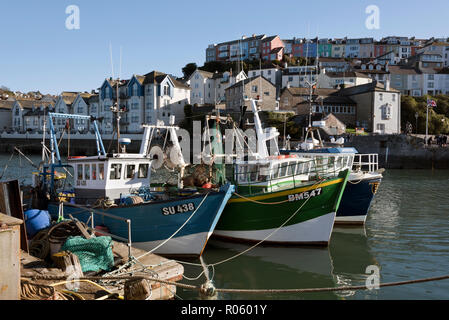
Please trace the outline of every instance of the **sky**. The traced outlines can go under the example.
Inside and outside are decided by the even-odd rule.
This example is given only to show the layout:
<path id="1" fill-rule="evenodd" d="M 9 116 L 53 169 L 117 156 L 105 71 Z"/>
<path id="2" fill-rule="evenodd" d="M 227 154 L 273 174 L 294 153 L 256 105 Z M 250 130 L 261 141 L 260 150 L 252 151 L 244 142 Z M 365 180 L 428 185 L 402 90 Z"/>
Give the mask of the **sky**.
<path id="1" fill-rule="evenodd" d="M 232 40 L 255 34 L 278 35 L 284 39 L 296 37 L 319 38 L 356 37 L 372 37 L 379 39 L 385 36 L 449 37 L 449 0 L 418 1 L 414 0 L 367 0 L 323 1 L 284 0 L 280 1 L 254 0 L 174 0 L 170 1 L 138 0 L 115 1 L 97 0 L 13 0 L 0 0 L 0 86 L 6 86 L 12 90 L 25 92 L 39 90 L 43 93 L 59 94 L 63 91 L 89 91 L 100 87 L 105 78 L 112 76 L 111 57 L 112 52 L 114 77 L 129 78 L 134 74 L 144 74 L 156 70 L 182 77 L 182 67 L 193 61 L 200 66 L 205 63 L 205 49 L 209 44 Z M 375 4 L 379 9 L 379 29 L 368 29 L 365 22 L 370 15 L 365 8 Z M 65 21 L 74 22 L 71 18 L 72 11 L 66 12 L 67 7 L 72 5 L 79 7 L 79 29 L 68 29 Z M 120 65 L 120 50 L 123 54 Z"/>

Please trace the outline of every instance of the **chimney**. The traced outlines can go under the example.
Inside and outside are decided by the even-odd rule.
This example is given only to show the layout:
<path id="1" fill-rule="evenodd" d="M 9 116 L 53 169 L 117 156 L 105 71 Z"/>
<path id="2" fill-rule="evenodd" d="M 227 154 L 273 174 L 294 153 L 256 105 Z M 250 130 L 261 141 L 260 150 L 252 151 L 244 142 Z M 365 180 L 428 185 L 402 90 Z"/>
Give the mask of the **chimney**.
<path id="1" fill-rule="evenodd" d="M 390 91 L 390 80 L 387 76 L 387 79 L 385 81 L 385 89 L 386 91 Z"/>

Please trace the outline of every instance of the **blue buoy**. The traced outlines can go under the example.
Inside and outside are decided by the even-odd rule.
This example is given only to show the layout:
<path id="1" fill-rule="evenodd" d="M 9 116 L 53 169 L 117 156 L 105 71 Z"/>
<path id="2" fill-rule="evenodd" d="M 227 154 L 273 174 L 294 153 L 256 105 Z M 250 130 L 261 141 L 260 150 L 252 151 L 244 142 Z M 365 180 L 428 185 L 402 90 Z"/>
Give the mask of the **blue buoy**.
<path id="1" fill-rule="evenodd" d="M 51 223 L 51 219 L 48 211 L 44 210 L 35 209 L 31 209 L 24 212 L 25 219 L 26 228 L 27 232 L 27 235 L 31 238 L 38 232 L 43 229 L 49 227 Z"/>

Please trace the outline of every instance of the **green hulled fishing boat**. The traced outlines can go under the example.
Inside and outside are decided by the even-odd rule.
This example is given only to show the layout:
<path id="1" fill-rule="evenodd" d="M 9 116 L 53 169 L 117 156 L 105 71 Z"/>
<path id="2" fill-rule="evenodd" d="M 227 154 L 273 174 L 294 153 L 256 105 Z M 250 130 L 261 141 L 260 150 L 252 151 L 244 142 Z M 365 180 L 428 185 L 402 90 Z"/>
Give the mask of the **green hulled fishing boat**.
<path id="1" fill-rule="evenodd" d="M 328 245 L 330 238 L 335 218 L 346 183 L 349 170 L 334 171 L 331 175 L 333 165 L 327 162 L 324 166 L 313 159 L 302 157 L 298 155 L 281 156 L 277 146 L 277 138 L 279 134 L 276 128 L 267 128 L 263 129 L 258 114 L 257 101 L 251 100 L 254 117 L 254 124 L 257 140 L 257 152 L 242 160 L 234 160 L 230 166 L 232 171 L 232 181 L 237 190 L 228 202 L 222 215 L 214 231 L 215 237 L 238 241 L 299 245 L 305 244 L 318 245 Z M 224 152 L 216 145 L 210 149 L 218 156 Z M 268 148 L 269 143 L 273 155 L 269 155 Z"/>

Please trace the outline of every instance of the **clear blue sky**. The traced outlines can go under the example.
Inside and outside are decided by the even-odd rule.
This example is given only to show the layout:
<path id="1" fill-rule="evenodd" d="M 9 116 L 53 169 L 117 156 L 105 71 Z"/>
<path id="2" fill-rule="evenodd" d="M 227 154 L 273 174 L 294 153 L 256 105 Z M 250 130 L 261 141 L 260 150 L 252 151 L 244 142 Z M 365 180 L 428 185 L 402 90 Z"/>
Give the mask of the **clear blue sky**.
<path id="1" fill-rule="evenodd" d="M 143 74 L 155 70 L 182 76 L 181 68 L 190 61 L 202 65 L 205 59 L 205 48 L 210 44 L 239 38 L 243 35 L 259 34 L 278 35 L 282 38 L 303 37 L 373 37 L 377 39 L 387 35 L 427 37 L 449 37 L 449 0 L 429 0 L 424 2 L 413 0 L 371 0 L 319 1 L 285 0 L 279 1 L 253 0 L 190 0 L 157 1 L 149 0 L 104 1 L 100 0 L 51 0 L 32 1 L 16 0 L 12 1 L 0 0 L 1 7 L 0 28 L 1 32 L 0 51 L 0 84 L 15 90 L 25 91 L 38 90 L 44 93 L 58 94 L 62 91 L 87 91 L 98 88 L 104 79 L 111 75 L 109 45 L 112 44 L 116 77 L 118 72 L 120 45 L 123 49 L 122 78 L 128 78 L 134 74 Z M 365 27 L 366 7 L 373 4 L 380 8 L 380 30 L 369 30 Z M 77 5 L 80 10 L 80 30 L 67 30 L 65 26 L 67 15 L 65 11 L 68 5 Z"/>

